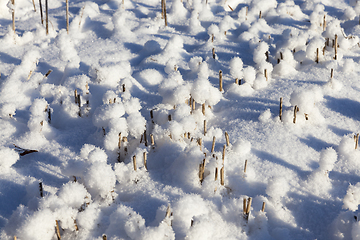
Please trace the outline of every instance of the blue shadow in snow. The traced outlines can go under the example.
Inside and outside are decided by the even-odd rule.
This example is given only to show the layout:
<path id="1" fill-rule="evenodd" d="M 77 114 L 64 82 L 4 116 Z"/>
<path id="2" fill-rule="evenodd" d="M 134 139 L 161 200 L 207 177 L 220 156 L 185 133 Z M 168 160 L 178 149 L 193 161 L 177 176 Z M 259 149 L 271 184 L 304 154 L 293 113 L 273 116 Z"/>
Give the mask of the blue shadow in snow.
<path id="1" fill-rule="evenodd" d="M 347 135 L 354 132 L 352 132 L 352 131 L 336 127 L 337 126 L 332 125 L 328 125 L 328 127 L 331 131 L 337 135 L 342 137 L 343 136 Z"/>
<path id="2" fill-rule="evenodd" d="M 273 163 L 280 165 L 294 171 L 295 172 L 301 177 L 304 178 L 310 173 L 309 171 L 305 171 L 303 170 L 299 167 L 287 162 L 284 160 L 273 155 L 273 154 L 264 151 L 253 149 L 252 148 L 252 152 L 263 161 L 266 160 Z"/>
<path id="3" fill-rule="evenodd" d="M 0 229 L 1 229 L 5 226 L 6 222 L 6 221 L 2 219 L 9 219 L 13 212 L 20 204 L 25 204 L 24 202 L 24 198 L 27 194 L 26 189 L 24 185 L 20 185 L 16 183 L 6 180 L 2 179 L 1 181 L 0 179 L 0 207 L 1 205 L 0 212 Z"/>
<path id="4" fill-rule="evenodd" d="M 324 149 L 329 147 L 333 147 L 333 145 L 326 142 L 313 136 L 309 135 L 305 138 L 299 138 L 301 142 L 307 145 L 317 151 L 320 151 Z"/>
<path id="5" fill-rule="evenodd" d="M 343 98 L 336 98 L 328 96 L 325 96 L 326 104 L 326 106 L 332 110 L 337 112 L 347 117 L 360 121 L 360 102 L 349 99 Z"/>

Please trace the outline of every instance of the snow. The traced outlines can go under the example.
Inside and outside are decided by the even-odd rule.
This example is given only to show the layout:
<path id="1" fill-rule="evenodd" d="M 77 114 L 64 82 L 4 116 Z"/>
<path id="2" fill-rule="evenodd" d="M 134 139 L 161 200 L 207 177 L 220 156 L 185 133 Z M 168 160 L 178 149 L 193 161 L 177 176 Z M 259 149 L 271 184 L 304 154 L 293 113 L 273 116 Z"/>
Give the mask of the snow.
<path id="1" fill-rule="evenodd" d="M 167 26 L 158 0 L 69 1 L 69 33 L 66 29 L 65 2 L 57 0 L 49 2 L 48 35 L 45 22 L 41 24 L 39 3 L 23 0 L 0 2 L 0 239 L 29 239 L 56 240 L 61 234 L 61 239 L 150 239 L 360 239 L 359 206 L 360 202 L 359 91 L 360 28 L 359 24 L 360 2 L 353 0 L 336 1 L 322 0 L 166 0 Z M 12 28 L 13 10 L 15 14 L 15 32 Z"/>

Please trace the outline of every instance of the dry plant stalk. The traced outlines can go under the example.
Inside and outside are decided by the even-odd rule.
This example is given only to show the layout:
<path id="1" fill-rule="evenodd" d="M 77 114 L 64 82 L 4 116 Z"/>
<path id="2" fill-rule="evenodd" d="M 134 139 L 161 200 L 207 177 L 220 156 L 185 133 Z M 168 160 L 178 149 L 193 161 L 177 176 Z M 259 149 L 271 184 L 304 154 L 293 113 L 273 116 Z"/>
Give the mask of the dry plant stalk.
<path id="1" fill-rule="evenodd" d="M 202 112 L 205 117 L 205 103 L 203 103 L 202 106 Z"/>
<path id="2" fill-rule="evenodd" d="M 136 155 L 134 155 L 133 158 L 133 163 L 134 171 L 138 170 L 137 169 L 136 160 Z"/>
<path id="3" fill-rule="evenodd" d="M 280 107 L 279 114 L 280 122 L 282 119 L 282 112 L 283 108 L 282 110 L 283 106 L 283 99 L 281 96 L 280 101 Z"/>
<path id="4" fill-rule="evenodd" d="M 269 62 L 269 51 L 266 51 L 265 53 L 266 57 L 266 61 Z"/>
<path id="5" fill-rule="evenodd" d="M 246 173 L 248 160 L 245 160 L 244 171 L 244 173 Z"/>
<path id="6" fill-rule="evenodd" d="M 212 34 L 211 41 L 214 42 L 214 34 Z"/>
<path id="7" fill-rule="evenodd" d="M 304 113 L 306 121 L 307 120 L 309 119 L 308 114 Z"/>
<path id="8" fill-rule="evenodd" d="M 224 165 L 225 156 L 226 146 L 226 145 L 223 146 L 222 159 L 222 164 Z"/>
<path id="9" fill-rule="evenodd" d="M 168 26 L 167 22 L 167 18 L 166 5 L 166 0 L 162 0 L 163 2 L 163 8 L 164 16 L 165 26 Z"/>
<path id="10" fill-rule="evenodd" d="M 213 153 L 214 152 L 215 144 L 216 137 L 214 135 L 212 143 L 211 153 Z"/>
<path id="11" fill-rule="evenodd" d="M 264 201 L 262 205 L 262 210 L 260 211 L 264 212 L 265 211 L 265 207 L 266 203 Z"/>
<path id="12" fill-rule="evenodd" d="M 153 134 L 150 134 L 151 144 L 153 147 L 155 145 L 154 138 Z"/>
<path id="13" fill-rule="evenodd" d="M 122 0 L 122 7 L 124 10 L 124 0 Z"/>
<path id="14" fill-rule="evenodd" d="M 147 154 L 145 151 L 143 154 L 144 166 L 146 170 L 148 170 L 147 165 Z"/>
<path id="15" fill-rule="evenodd" d="M 246 208 L 247 202 L 246 198 L 243 198 L 243 214 L 246 214 Z"/>
<path id="16" fill-rule="evenodd" d="M 48 71 L 44 76 L 44 78 L 47 78 L 50 74 L 52 71 L 51 69 L 49 70 Z"/>
<path id="17" fill-rule="evenodd" d="M 70 0 L 66 0 L 66 28 L 68 34 L 69 32 L 69 2 L 68 1 Z"/>
<path id="18" fill-rule="evenodd" d="M 355 145 L 355 149 L 359 148 L 358 147 L 359 134 L 358 132 L 355 136 L 354 134 Z"/>
<path id="19" fill-rule="evenodd" d="M 103 240 L 107 240 L 107 236 L 105 234 L 102 236 Z"/>
<path id="20" fill-rule="evenodd" d="M 43 186 L 41 181 L 39 184 L 39 186 L 40 196 L 43 197 Z"/>
<path id="21" fill-rule="evenodd" d="M 219 70 L 219 89 L 221 93 L 223 90 L 223 85 L 222 72 L 223 71 Z"/>
<path id="22" fill-rule="evenodd" d="M 34 9 L 34 12 L 36 12 L 35 1 L 33 0 L 32 1 Z"/>
<path id="23" fill-rule="evenodd" d="M 239 85 L 239 81 L 237 77 L 235 80 L 235 84 L 238 85 Z"/>
<path id="24" fill-rule="evenodd" d="M 76 219 L 74 221 L 75 230 L 78 231 L 79 230 Z"/>
<path id="25" fill-rule="evenodd" d="M 204 121 L 204 137 L 206 135 L 207 129 L 207 123 L 205 119 Z"/>
<path id="26" fill-rule="evenodd" d="M 204 179 L 205 163 L 205 159 L 202 160 L 204 161 L 200 164 L 199 165 L 199 178 L 201 185 Z"/>
<path id="27" fill-rule="evenodd" d="M 331 80 L 333 78 L 334 74 L 334 69 L 332 67 L 331 72 Z"/>
<path id="28" fill-rule="evenodd" d="M 259 18 L 260 20 L 262 16 L 262 12 L 260 10 L 259 14 Z"/>
<path id="29" fill-rule="evenodd" d="M 14 240 L 17 240 L 17 238 L 18 237 L 14 236 Z"/>
<path id="30" fill-rule="evenodd" d="M 168 205 L 165 216 L 165 218 L 170 218 L 171 214 L 171 210 L 170 205 Z"/>
<path id="31" fill-rule="evenodd" d="M 168 115 L 168 121 L 171 121 L 172 119 L 171 115 L 172 114 Z"/>
<path id="32" fill-rule="evenodd" d="M 267 69 L 264 69 L 264 75 L 266 79 L 267 82 L 268 80 L 268 76 Z"/>
<path id="33" fill-rule="evenodd" d="M 246 215 L 248 216 L 250 212 L 252 202 L 252 198 L 250 196 L 248 199 L 246 210 Z"/>
<path id="34" fill-rule="evenodd" d="M 229 136 L 227 132 L 225 132 L 226 145 L 229 146 L 230 145 Z"/>
<path id="35" fill-rule="evenodd" d="M 327 30 L 326 29 L 326 15 L 324 15 L 323 22 L 323 31 Z"/>
<path id="36" fill-rule="evenodd" d="M 122 148 L 121 147 L 121 139 L 122 141 L 121 134 L 122 134 L 120 131 L 119 135 L 118 144 L 118 149 Z"/>
<path id="37" fill-rule="evenodd" d="M 48 0 L 45 0 L 45 4 L 46 18 L 46 34 L 47 36 L 49 32 L 48 31 Z"/>
<path id="38" fill-rule="evenodd" d="M 147 134 L 145 129 L 143 136 L 144 134 L 144 145 L 147 147 L 148 146 L 147 141 Z"/>
<path id="39" fill-rule="evenodd" d="M 224 185 L 224 166 L 223 166 L 220 171 L 220 183 L 223 187 Z"/>
<path id="40" fill-rule="evenodd" d="M 151 109 L 150 114 L 151 119 L 153 119 L 153 109 L 152 111 Z"/>
<path id="41" fill-rule="evenodd" d="M 293 122 L 295 125 L 296 121 L 296 115 L 299 110 L 299 107 L 298 109 L 297 104 L 294 108 L 294 115 Z"/>
<path id="42" fill-rule="evenodd" d="M 319 63 L 319 48 L 317 48 L 316 51 L 316 58 L 315 62 L 318 63 Z"/>
<path id="43" fill-rule="evenodd" d="M 61 238 L 59 226 L 58 220 L 56 220 L 56 233 L 58 240 L 62 239 Z"/>
<path id="44" fill-rule="evenodd" d="M 215 48 L 212 48 L 212 51 L 213 59 L 217 58 L 216 57 L 215 52 Z"/>
<path id="45" fill-rule="evenodd" d="M 199 138 L 197 142 L 198 142 L 198 144 L 200 147 L 200 151 L 202 151 L 202 138 Z"/>
<path id="46" fill-rule="evenodd" d="M 74 90 L 75 104 L 77 104 L 78 96 L 77 89 Z"/>
<path id="47" fill-rule="evenodd" d="M 13 4 L 12 15 L 12 28 L 15 34 L 15 0 L 11 0 L 12 6 Z"/>
<path id="48" fill-rule="evenodd" d="M 123 92 L 127 91 L 126 90 L 125 84 L 123 84 L 122 87 Z"/>
<path id="49" fill-rule="evenodd" d="M 192 99 L 192 111 L 195 111 L 196 107 L 196 103 L 195 99 Z"/>
<path id="50" fill-rule="evenodd" d="M 217 181 L 218 177 L 218 168 L 216 166 L 215 171 L 215 181 Z"/>
<path id="51" fill-rule="evenodd" d="M 163 8 L 164 4 L 164 2 L 163 4 L 164 0 L 161 0 L 161 17 L 163 20 L 164 16 L 164 6 Z"/>
<path id="52" fill-rule="evenodd" d="M 334 59 L 337 60 L 337 56 L 338 46 L 338 37 L 339 36 L 335 35 L 335 41 L 334 45 L 335 49 L 335 54 Z"/>
<path id="53" fill-rule="evenodd" d="M 43 24 L 43 16 L 42 5 L 41 0 L 39 0 L 40 11 L 41 21 L 42 26 Z"/>
<path id="54" fill-rule="evenodd" d="M 235 11 L 234 10 L 229 4 L 228 6 L 231 11 Z"/>

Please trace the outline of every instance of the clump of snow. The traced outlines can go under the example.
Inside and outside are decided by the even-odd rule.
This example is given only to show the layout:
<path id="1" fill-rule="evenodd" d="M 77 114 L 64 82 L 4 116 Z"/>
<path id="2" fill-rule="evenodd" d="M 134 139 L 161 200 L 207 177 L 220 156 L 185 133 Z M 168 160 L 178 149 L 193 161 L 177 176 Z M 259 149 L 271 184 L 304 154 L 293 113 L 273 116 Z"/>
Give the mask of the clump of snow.
<path id="1" fill-rule="evenodd" d="M 290 189 L 290 187 L 287 180 L 283 177 L 274 177 L 269 180 L 266 190 L 266 193 L 272 200 L 276 202 L 280 201 L 281 198 L 286 196 L 287 193 Z"/>
<path id="2" fill-rule="evenodd" d="M 6 170 L 9 168 L 19 160 L 19 154 L 14 151 L 14 150 L 9 148 L 1 147 L 0 150 L 0 169 L 2 170 Z"/>
<path id="3" fill-rule="evenodd" d="M 84 181 L 86 186 L 88 190 L 91 194 L 92 196 L 97 197 L 99 194 L 102 198 L 106 198 L 111 192 L 114 188 L 115 186 L 116 178 L 115 174 L 110 165 L 105 164 L 107 163 L 99 162 L 95 162 L 90 165 L 86 170 L 84 174 Z"/>
<path id="4" fill-rule="evenodd" d="M 267 110 L 261 113 L 259 117 L 259 121 L 265 123 L 263 122 L 267 122 L 270 121 L 271 117 L 271 113 L 270 109 L 267 109 Z"/>
<path id="5" fill-rule="evenodd" d="M 163 79 L 163 77 L 157 70 L 153 69 L 145 69 L 139 73 L 139 77 L 138 78 L 141 82 L 142 83 L 149 86 L 157 85 L 161 83 Z"/>
<path id="6" fill-rule="evenodd" d="M 243 78 L 243 74 L 242 70 L 243 66 L 243 62 L 242 62 L 241 58 L 237 57 L 235 57 L 231 59 L 230 64 L 230 73 L 234 79 L 236 78 L 241 79 Z"/>
<path id="7" fill-rule="evenodd" d="M 344 209 L 348 209 L 352 211 L 357 211 L 360 203 L 360 183 L 355 184 L 357 185 L 350 185 L 347 190 L 347 192 L 343 200 L 343 207 Z"/>

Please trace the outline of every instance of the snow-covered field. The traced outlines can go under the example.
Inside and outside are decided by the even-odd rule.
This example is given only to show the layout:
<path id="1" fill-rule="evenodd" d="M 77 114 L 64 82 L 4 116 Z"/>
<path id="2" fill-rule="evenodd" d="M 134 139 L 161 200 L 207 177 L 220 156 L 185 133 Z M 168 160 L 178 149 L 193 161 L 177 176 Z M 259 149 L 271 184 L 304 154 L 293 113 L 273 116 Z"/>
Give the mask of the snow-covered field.
<path id="1" fill-rule="evenodd" d="M 166 13 L 162 14 L 161 0 L 119 0 L 69 1 L 69 33 L 66 29 L 66 1 L 52 0 L 48 2 L 48 35 L 46 31 L 45 0 L 42 0 L 43 24 L 40 15 L 40 2 L 27 0 L 15 0 L 15 5 L 10 1 L 0 0 L 0 15 L 0 239 L 86 239 L 312 239 L 360 239 L 360 149 L 357 145 L 360 129 L 360 24 L 360 0 L 167 0 Z M 12 28 L 12 11 L 15 17 L 15 33 Z"/>

